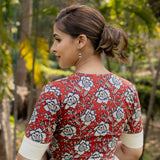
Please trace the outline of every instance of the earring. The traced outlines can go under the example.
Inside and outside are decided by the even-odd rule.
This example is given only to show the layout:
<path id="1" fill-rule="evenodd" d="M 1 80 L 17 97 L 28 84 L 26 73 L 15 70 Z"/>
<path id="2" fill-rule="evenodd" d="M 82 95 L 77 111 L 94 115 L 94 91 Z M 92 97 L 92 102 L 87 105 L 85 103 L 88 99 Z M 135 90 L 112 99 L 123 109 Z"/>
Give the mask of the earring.
<path id="1" fill-rule="evenodd" d="M 82 54 L 80 52 L 79 54 L 79 59 L 83 58 L 82 57 Z"/>

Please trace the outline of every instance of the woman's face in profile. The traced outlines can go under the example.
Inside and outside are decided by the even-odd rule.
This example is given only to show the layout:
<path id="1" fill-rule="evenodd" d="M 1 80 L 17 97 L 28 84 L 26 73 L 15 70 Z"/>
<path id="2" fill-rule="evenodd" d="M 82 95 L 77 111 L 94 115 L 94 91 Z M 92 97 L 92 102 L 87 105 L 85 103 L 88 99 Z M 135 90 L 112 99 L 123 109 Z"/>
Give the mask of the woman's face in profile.
<path id="1" fill-rule="evenodd" d="M 57 59 L 59 63 L 59 66 L 62 68 L 68 68 L 72 66 L 76 66 L 75 65 L 78 59 L 78 50 L 76 46 L 76 39 L 72 38 L 70 35 L 63 32 L 57 28 L 56 23 L 54 26 L 54 31 L 53 35 L 54 39 L 54 42 L 50 49 L 51 53 L 54 52 Z"/>

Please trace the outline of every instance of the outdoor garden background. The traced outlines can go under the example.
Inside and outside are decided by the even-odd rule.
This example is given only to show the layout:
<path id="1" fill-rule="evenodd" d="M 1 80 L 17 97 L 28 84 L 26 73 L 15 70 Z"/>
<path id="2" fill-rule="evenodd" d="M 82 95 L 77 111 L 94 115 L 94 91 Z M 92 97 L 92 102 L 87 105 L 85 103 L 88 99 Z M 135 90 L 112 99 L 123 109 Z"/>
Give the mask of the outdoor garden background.
<path id="1" fill-rule="evenodd" d="M 49 49 L 52 43 L 53 23 L 56 16 L 60 9 L 75 3 L 85 4 L 99 10 L 105 17 L 107 24 L 120 27 L 124 29 L 128 36 L 129 43 L 126 53 L 130 63 L 124 65 L 111 58 L 103 57 L 104 64 L 108 70 L 116 74 L 129 80 L 136 85 L 142 107 L 144 130 L 144 140 L 145 144 L 143 156 L 140 159 L 147 160 L 160 160 L 160 82 L 159 78 L 160 64 L 160 0 L 18 0 L 0 0 L 0 160 L 15 160 L 17 152 L 24 134 L 27 123 L 31 115 L 33 108 L 42 86 L 49 82 L 72 74 L 75 68 L 71 68 L 63 70 L 59 68 L 54 53 L 49 53 Z"/>

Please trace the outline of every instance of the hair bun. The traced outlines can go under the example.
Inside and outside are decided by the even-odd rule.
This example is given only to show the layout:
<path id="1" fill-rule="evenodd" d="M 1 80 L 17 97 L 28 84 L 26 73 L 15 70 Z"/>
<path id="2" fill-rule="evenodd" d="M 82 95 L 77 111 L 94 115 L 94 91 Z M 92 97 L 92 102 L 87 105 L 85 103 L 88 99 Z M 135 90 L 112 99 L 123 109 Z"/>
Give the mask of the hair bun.
<path id="1" fill-rule="evenodd" d="M 127 60 L 128 59 L 124 56 L 124 52 L 128 44 L 128 42 L 127 37 L 125 33 L 122 29 L 118 28 L 116 28 L 109 26 L 105 25 L 103 31 L 101 35 L 101 39 L 98 47 L 96 51 L 99 52 L 105 51 L 104 52 L 105 54 L 110 57 L 113 57 L 123 62 L 126 62 Z"/>

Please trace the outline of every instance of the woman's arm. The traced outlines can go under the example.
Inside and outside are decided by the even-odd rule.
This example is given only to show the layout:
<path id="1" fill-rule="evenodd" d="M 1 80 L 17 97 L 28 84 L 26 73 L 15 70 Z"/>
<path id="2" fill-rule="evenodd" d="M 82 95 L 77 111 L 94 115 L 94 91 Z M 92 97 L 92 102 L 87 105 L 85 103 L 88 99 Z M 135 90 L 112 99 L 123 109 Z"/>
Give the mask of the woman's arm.
<path id="1" fill-rule="evenodd" d="M 20 154 L 18 152 L 17 156 L 17 160 L 30 160 L 24 157 Z"/>
<path id="2" fill-rule="evenodd" d="M 123 142 L 119 141 L 117 147 L 115 154 L 120 160 L 138 160 L 140 157 L 142 153 L 143 147 L 137 148 L 129 148 L 123 144 L 121 143 Z"/>

